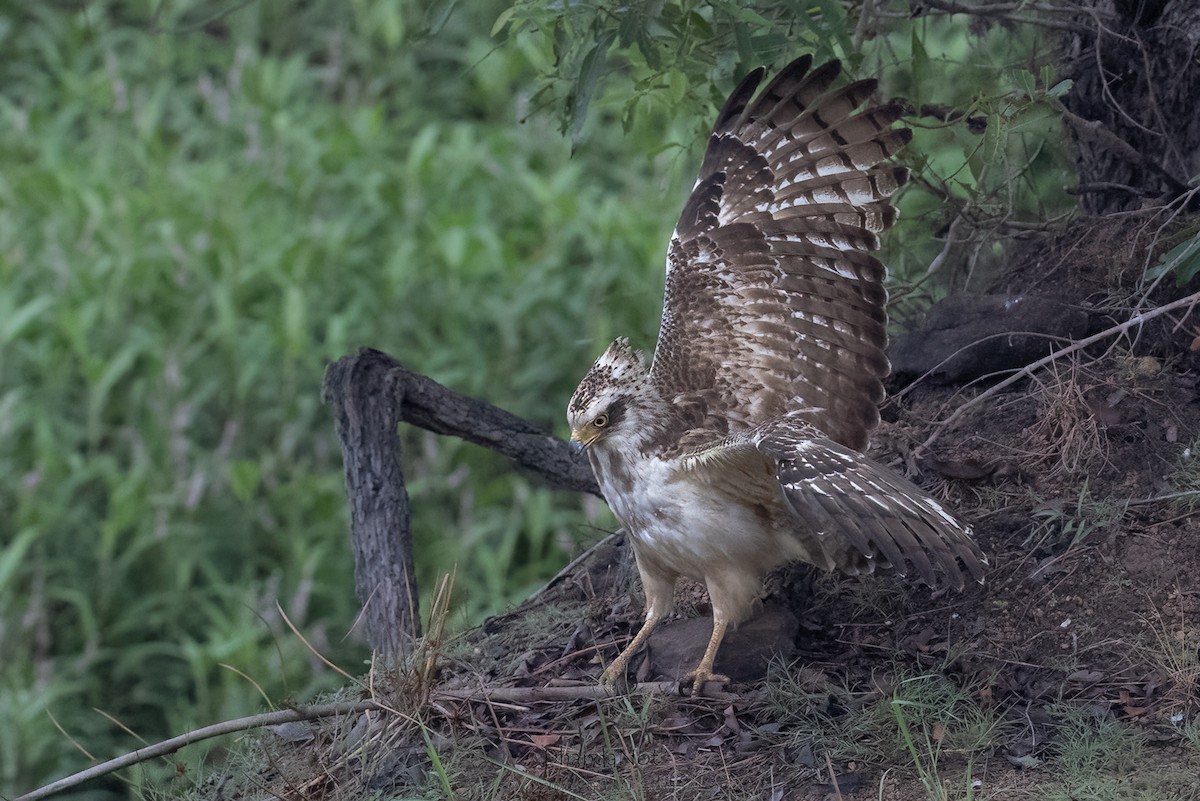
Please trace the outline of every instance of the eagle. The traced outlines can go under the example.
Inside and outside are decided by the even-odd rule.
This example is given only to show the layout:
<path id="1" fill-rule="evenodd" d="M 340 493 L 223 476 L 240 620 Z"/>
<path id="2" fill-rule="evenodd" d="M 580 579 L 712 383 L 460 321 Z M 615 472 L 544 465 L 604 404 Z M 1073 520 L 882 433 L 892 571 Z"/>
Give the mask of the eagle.
<path id="1" fill-rule="evenodd" d="M 860 80 L 837 88 L 840 64 L 834 60 L 813 69 L 811 55 L 793 61 L 756 94 L 766 72 L 756 69 L 737 86 L 718 115 L 695 186 L 675 228 L 666 257 L 665 295 L 657 344 L 650 365 L 623 337 L 613 342 L 583 377 L 567 407 L 572 445 L 587 454 L 605 499 L 629 535 L 646 598 L 644 625 L 600 677 L 607 684 L 624 677 L 630 659 L 670 610 L 678 577 L 704 581 L 713 612 L 713 632 L 698 667 L 683 677 L 698 695 L 706 681 L 730 681 L 712 670 L 725 631 L 749 616 L 767 571 L 794 560 L 855 575 L 885 568 L 902 577 L 913 572 L 932 587 L 939 579 L 960 590 L 966 576 L 981 581 L 987 562 L 967 527 L 919 487 L 862 454 L 878 418 L 887 373 L 885 268 L 870 252 L 897 216 L 888 199 L 908 177 L 891 159 L 911 140 L 911 130 L 892 127 L 903 113 L 898 102 L 861 108 L 876 89 L 876 80 Z"/>

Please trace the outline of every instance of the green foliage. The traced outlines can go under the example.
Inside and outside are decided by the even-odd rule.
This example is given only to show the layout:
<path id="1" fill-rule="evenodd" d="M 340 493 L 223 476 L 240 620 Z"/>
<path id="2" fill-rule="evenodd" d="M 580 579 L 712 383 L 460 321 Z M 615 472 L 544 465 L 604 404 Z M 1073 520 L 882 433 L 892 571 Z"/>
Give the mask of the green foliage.
<path id="1" fill-rule="evenodd" d="M 1036 521 L 1022 546 L 1033 552 L 1048 553 L 1059 556 L 1072 550 L 1108 531 L 1120 521 L 1128 507 L 1115 499 L 1094 496 L 1089 489 L 1089 482 L 1085 479 L 1080 486 L 1078 493 L 1074 499 L 1061 498 L 1047 503 L 1034 514 Z"/>
<path id="2" fill-rule="evenodd" d="M 351 668 L 365 657 L 364 647 L 344 638 L 357 613 L 338 447 L 318 390 L 325 364 L 363 344 L 385 348 L 421 372 L 554 428 L 575 380 L 604 341 L 620 331 L 651 345 L 660 293 L 661 244 L 672 221 L 660 214 L 662 173 L 627 155 L 641 145 L 614 132 L 571 159 L 567 144 L 542 120 L 517 126 L 513 101 L 529 69 L 521 47 L 495 54 L 462 14 L 441 20 L 440 39 L 423 39 L 439 20 L 403 3 L 311 4 L 301 11 L 269 2 L 208 14 L 184 4 L 89 4 L 81 9 L 38 5 L 0 15 L 3 138 L 0 145 L 0 505 L 0 714 L 13 724 L 0 735 L 0 792 L 9 794 L 77 767 L 80 760 L 47 714 L 100 758 L 135 744 L 89 707 L 101 708 L 149 739 L 254 709 L 259 690 L 223 664 L 249 675 L 272 699 L 302 698 L 341 682 L 288 633 L 275 604 L 331 659 Z M 457 563 L 463 623 L 518 599 L 555 572 L 587 529 L 579 498 L 540 490 L 480 449 L 406 430 L 404 439 L 423 587 Z"/>
<path id="3" fill-rule="evenodd" d="M 959 123 L 919 130 L 910 155 L 920 177 L 901 199 L 906 221 L 886 253 L 900 277 L 919 280 L 941 246 L 929 238 L 948 201 L 988 221 L 1048 214 L 1065 206 L 1046 189 L 1063 183 L 1050 119 L 1028 109 L 1053 100 L 1053 78 L 1024 72 L 1031 40 L 992 29 L 970 44 L 956 21 L 924 19 L 869 29 L 860 49 L 843 6 L 833 1 L 772 4 L 648 2 L 612 8 L 576 3 L 472 3 L 371 0 L 210 4 L 112 1 L 10 5 L 0 15 L 0 451 L 0 720 L 0 794 L 10 794 L 79 767 L 82 762 L 48 716 L 100 758 L 134 745 L 90 706 L 101 708 L 149 739 L 254 709 L 261 689 L 272 699 L 303 698 L 340 683 L 286 628 L 278 608 L 329 658 L 352 669 L 366 651 L 346 636 L 356 615 L 338 446 L 318 393 L 324 365 L 363 344 L 387 349 L 418 371 L 556 429 L 573 383 L 605 342 L 622 333 L 651 348 L 660 300 L 663 243 L 686 191 L 712 111 L 736 78 L 760 62 L 778 65 L 804 51 L 844 58 L 855 75 L 880 73 L 887 91 L 998 120 L 986 143 Z M 462 443 L 403 429 L 421 586 L 457 565 L 461 623 L 472 622 L 524 596 L 556 570 L 591 524 L 609 524 L 578 499 L 537 489 L 494 456 Z M 146 767 L 149 782 L 172 767 Z M 951 65 L 956 81 L 936 80 Z"/>
<path id="4" fill-rule="evenodd" d="M 935 770 L 939 756 L 944 753 L 954 753 L 970 757 L 983 756 L 993 747 L 1000 722 L 994 710 L 982 707 L 972 693 L 956 686 L 939 674 L 900 677 L 890 699 L 874 706 L 866 726 L 881 736 L 871 744 L 884 759 L 902 761 L 902 756 L 907 755 L 921 775 Z M 872 741 L 869 735 L 863 743 Z"/>
<path id="5" fill-rule="evenodd" d="M 686 0 L 639 0 L 616 7 L 585 3 L 548 4 L 534 0 L 521 0 L 500 14 L 492 33 L 532 40 L 545 54 L 543 85 L 537 98 L 561 110 L 562 129 L 576 146 L 583 140 L 584 124 L 598 96 L 620 104 L 620 119 L 628 131 L 642 109 L 701 109 L 724 101 L 728 81 L 737 80 L 764 62 L 779 64 L 805 51 L 821 59 L 852 55 L 845 10 L 835 0 L 808 3 L 790 2 L 743 3 L 728 0 L 700 4 Z M 701 142 L 712 115 L 693 116 Z"/>
<path id="6" fill-rule="evenodd" d="M 1150 280 L 1157 280 L 1166 275 L 1173 274 L 1178 286 L 1183 286 L 1193 279 L 1200 271 L 1200 232 L 1193 232 L 1191 236 L 1180 242 L 1163 255 L 1159 263 L 1146 272 L 1146 277 Z"/>
<path id="7" fill-rule="evenodd" d="M 912 675 L 902 670 L 889 694 L 872 687 L 865 701 L 844 689 L 826 685 L 806 686 L 804 670 L 773 671 L 766 687 L 772 708 L 791 730 L 788 735 L 794 748 L 827 753 L 833 761 L 864 760 L 883 765 L 903 765 L 918 778 L 930 799 L 971 798 L 974 793 L 973 765 L 985 762 L 999 739 L 1005 724 L 995 709 L 981 705 L 972 691 L 956 686 L 939 673 Z"/>
<path id="8" fill-rule="evenodd" d="M 1200 755 L 1200 718 L 1194 718 L 1178 728 L 1188 746 L 1196 753 Z"/>
<path id="9" fill-rule="evenodd" d="M 1053 709 L 1059 720 L 1057 735 L 1058 747 L 1057 765 L 1061 770 L 1061 784 L 1048 785 L 1042 788 L 1043 797 L 1057 801 L 1102 801 L 1124 799 L 1132 801 L 1166 796 L 1144 793 L 1145 788 L 1136 787 L 1128 773 L 1143 763 L 1144 733 L 1113 719 L 1110 715 L 1064 704 Z M 1167 787 L 1167 777 L 1159 775 L 1163 788 Z"/>
<path id="10" fill-rule="evenodd" d="M 499 17 L 494 30 L 542 52 L 540 86 L 534 102 L 558 111 L 561 128 L 578 145 L 587 132 L 618 123 L 630 130 L 644 117 L 673 119 L 686 134 L 679 146 L 698 156 L 713 115 L 734 83 L 759 64 L 777 67 L 804 53 L 843 60 L 851 77 L 878 76 L 883 96 L 898 96 L 911 104 L 914 141 L 904 156 L 914 171 L 913 182 L 896 198 L 902 220 L 885 244 L 884 256 L 898 285 L 917 285 L 920 307 L 947 288 L 979 282 L 1004 264 L 998 241 L 1022 225 L 1069 213 L 1077 204 L 1063 190 L 1071 182 L 1062 145 L 1058 99 L 1071 85 L 1056 79 L 1037 28 L 974 24 L 964 15 L 911 17 L 908 3 L 893 0 L 864 8 L 829 0 L 814 2 L 695 3 L 684 0 L 639 0 L 613 9 L 602 4 L 518 2 Z M 944 229 L 944 243 L 929 235 Z"/>

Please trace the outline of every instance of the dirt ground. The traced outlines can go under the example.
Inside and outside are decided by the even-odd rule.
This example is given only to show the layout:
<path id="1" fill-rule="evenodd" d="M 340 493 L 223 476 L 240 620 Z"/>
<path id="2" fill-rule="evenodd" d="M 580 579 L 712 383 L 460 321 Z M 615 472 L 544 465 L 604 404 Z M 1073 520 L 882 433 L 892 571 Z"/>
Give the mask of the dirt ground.
<path id="1" fill-rule="evenodd" d="M 915 582 L 884 576 L 857 579 L 799 571 L 772 577 L 767 606 L 789 610 L 798 623 L 787 653 L 794 692 L 812 719 L 824 720 L 884 697 L 902 677 L 938 674 L 996 713 L 1000 729 L 973 775 L 982 778 L 979 797 L 1002 798 L 1018 790 L 1036 795 L 1055 756 L 1054 708 L 1067 701 L 1131 724 L 1150 742 L 1136 771 L 1157 775 L 1168 769 L 1198 777 L 1162 798 L 1200 798 L 1200 752 L 1180 746 L 1180 722 L 1197 716 L 1197 649 L 1200 637 L 1200 519 L 1179 492 L 1200 488 L 1200 465 L 1188 469 L 1188 448 L 1200 448 L 1200 415 L 1195 374 L 1120 355 L 1075 368 L 1038 387 L 1025 385 L 981 407 L 940 438 L 924 483 L 969 521 L 992 565 L 986 582 L 958 594 L 938 594 Z M 863 759 L 823 763 L 817 730 L 808 754 L 793 753 L 797 740 L 786 735 L 796 711 L 781 716 L 768 676 L 733 684 L 720 699 L 658 698 L 608 713 L 647 742 L 604 746 L 603 706 L 591 701 L 503 704 L 480 701 L 449 704 L 443 721 L 490 741 L 495 759 L 512 760 L 535 775 L 577 791 L 590 773 L 610 775 L 605 755 L 641 758 L 636 781 L 650 798 L 725 798 L 731 785 L 747 792 L 731 797 L 796 799 L 877 798 L 902 799 L 929 797 L 910 760 L 898 767 Z M 607 549 L 532 605 L 492 622 L 471 639 L 474 648 L 450 686 L 505 684 L 527 687 L 594 681 L 600 669 L 637 628 L 641 597 L 611 591 L 625 585 L 629 569 L 623 541 Z M 912 421 L 939 419 L 968 397 L 953 389 L 911 392 L 899 422 L 886 425 L 881 440 L 916 445 L 930 428 Z M 680 589 L 682 615 L 708 612 L 696 587 Z M 696 657 L 708 635 L 704 620 L 682 635 Z M 1087 419 L 1091 397 L 1102 398 L 1106 424 Z M 963 765 L 950 753 L 938 773 L 962 774 Z M 643 680 L 657 680 L 653 640 Z M 981 472 L 975 480 L 939 476 L 937 468 L 952 475 Z M 748 644 L 730 639 L 724 648 L 743 653 Z"/>
<path id="2" fill-rule="evenodd" d="M 912 476 L 970 523 L 991 564 L 985 583 L 947 594 L 895 576 L 852 578 L 789 568 L 769 577 L 763 615 L 729 637 L 719 662 L 735 679 L 729 687 L 697 699 L 671 690 L 678 668 L 701 650 L 710 630 L 703 591 L 682 585 L 676 617 L 663 626 L 635 671 L 642 692 L 597 699 L 592 689 L 602 668 L 636 630 L 643 607 L 627 547 L 619 535 L 602 543 L 526 604 L 439 650 L 439 677 L 419 709 L 420 727 L 387 739 L 390 751 L 357 760 L 354 780 L 337 781 L 311 797 L 339 797 L 352 786 L 405 796 L 408 781 L 455 798 L 910 799 L 945 798 L 1200 799 L 1200 735 L 1200 687 L 1200 372 L 1196 364 L 1197 318 L 1175 328 L 1173 320 L 1059 361 L 973 407 L 943 430 L 940 422 L 997 381 L 940 387 L 925 381 L 896 391 L 872 449 L 874 457 Z M 1113 270 L 1123 251 L 1082 230 L 1029 244 L 1025 262 L 1011 273 L 1046 294 L 1120 319 L 1140 297 L 1130 278 L 1144 268 Z M 1122 759 L 1119 746 L 1077 755 L 1110 734 L 1130 747 Z M 1184 292 L 1171 286 L 1143 301 L 1148 309 Z M 918 447 L 936 431 L 938 439 L 923 453 Z"/>

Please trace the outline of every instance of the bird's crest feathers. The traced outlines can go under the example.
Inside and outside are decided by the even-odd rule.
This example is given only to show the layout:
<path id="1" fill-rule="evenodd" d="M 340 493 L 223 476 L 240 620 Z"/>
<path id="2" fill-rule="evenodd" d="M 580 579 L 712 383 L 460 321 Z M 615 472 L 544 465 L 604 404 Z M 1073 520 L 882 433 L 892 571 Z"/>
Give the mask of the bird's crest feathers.
<path id="1" fill-rule="evenodd" d="M 616 391 L 638 392 L 648 385 L 649 373 L 643 352 L 633 349 L 626 337 L 620 337 L 612 342 L 596 361 L 577 387 L 568 407 L 569 416 L 583 415 L 590 409 L 598 398 Z"/>

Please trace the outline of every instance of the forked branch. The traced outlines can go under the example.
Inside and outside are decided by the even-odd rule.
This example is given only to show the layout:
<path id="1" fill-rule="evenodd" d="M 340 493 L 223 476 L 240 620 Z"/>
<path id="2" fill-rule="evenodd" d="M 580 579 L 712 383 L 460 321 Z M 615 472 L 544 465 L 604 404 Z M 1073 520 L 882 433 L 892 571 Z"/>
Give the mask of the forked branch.
<path id="1" fill-rule="evenodd" d="M 551 487 L 600 494 L 589 465 L 573 456 L 566 443 L 523 419 L 487 403 L 455 393 L 427 377 L 414 373 L 386 354 L 374 349 L 363 349 L 336 362 L 328 367 L 321 396 L 331 408 L 343 453 L 347 493 L 351 509 L 351 538 L 355 559 L 355 577 L 367 641 L 385 664 L 393 664 L 409 653 L 413 642 L 420 634 L 408 504 L 396 427 L 402 421 L 438 434 L 455 436 L 497 451 Z"/>

